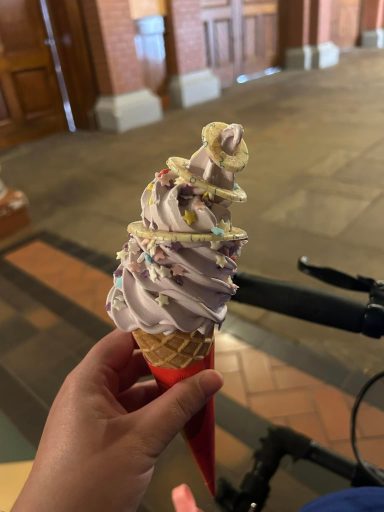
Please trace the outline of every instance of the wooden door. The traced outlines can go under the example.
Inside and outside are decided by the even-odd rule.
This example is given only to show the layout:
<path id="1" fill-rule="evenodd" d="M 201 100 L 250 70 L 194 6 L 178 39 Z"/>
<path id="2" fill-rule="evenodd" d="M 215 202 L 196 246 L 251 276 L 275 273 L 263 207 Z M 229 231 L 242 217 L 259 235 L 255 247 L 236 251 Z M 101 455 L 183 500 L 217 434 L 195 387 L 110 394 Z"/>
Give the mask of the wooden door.
<path id="1" fill-rule="evenodd" d="M 45 43 L 46 33 L 40 9 L 39 0 L 0 0 L 0 149 L 67 128 L 63 112 L 61 100 L 49 48 Z"/>
<path id="2" fill-rule="evenodd" d="M 207 57 L 207 63 L 214 71 L 220 79 L 223 87 L 227 87 L 233 84 L 236 78 L 240 73 L 241 50 L 240 43 L 240 21 L 239 0 L 201 0 L 202 16 L 206 41 Z"/>
<path id="3" fill-rule="evenodd" d="M 80 0 L 48 0 L 49 10 L 54 29 L 55 40 L 59 55 L 64 78 L 76 127 L 83 129 L 96 128 L 96 123 L 94 113 L 94 108 L 98 92 L 94 70 L 91 59 L 86 27 Z"/>
<path id="4" fill-rule="evenodd" d="M 359 36 L 359 32 L 361 9 L 361 0 L 333 0 L 332 19 L 332 28 L 331 35 L 332 41 L 342 49 L 352 48 L 357 44 Z"/>
<path id="5" fill-rule="evenodd" d="M 242 74 L 250 74 L 275 65 L 277 57 L 277 18 L 278 0 L 201 0 L 202 14 L 206 39 L 207 57 L 208 64 L 220 78 L 224 88 L 233 84 L 238 76 Z"/>
<path id="6" fill-rule="evenodd" d="M 278 6 L 278 0 L 244 0 L 242 8 L 242 51 L 241 74 L 251 74 L 276 65 L 278 49 L 277 33 L 278 19 L 277 20 Z"/>

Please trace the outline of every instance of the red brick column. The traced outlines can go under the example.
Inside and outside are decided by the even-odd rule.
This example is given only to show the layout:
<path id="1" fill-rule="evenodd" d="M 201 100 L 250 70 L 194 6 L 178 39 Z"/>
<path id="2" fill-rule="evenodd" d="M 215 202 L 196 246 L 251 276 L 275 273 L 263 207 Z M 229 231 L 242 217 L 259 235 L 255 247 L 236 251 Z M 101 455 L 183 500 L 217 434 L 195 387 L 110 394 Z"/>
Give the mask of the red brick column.
<path id="1" fill-rule="evenodd" d="M 374 48 L 384 48 L 384 0 L 362 0 L 361 25 L 361 43 L 363 47 Z"/>
<path id="2" fill-rule="evenodd" d="M 167 63 L 168 71 L 171 77 L 170 86 L 171 99 L 175 104 L 186 107 L 215 98 L 220 95 L 220 86 L 218 78 L 207 68 L 206 59 L 206 51 L 201 14 L 200 0 L 167 0 Z"/>
<path id="3" fill-rule="evenodd" d="M 134 38 L 136 28 L 130 13 L 129 0 L 83 0 L 83 7 L 95 70 L 101 95 L 96 106 L 96 112 L 101 129 L 116 131 L 124 131 L 130 128 L 158 120 L 161 116 L 160 100 L 144 87 L 143 71 L 137 58 Z"/>
<path id="4" fill-rule="evenodd" d="M 280 47 L 281 62 L 288 68 L 299 69 L 325 68 L 337 64 L 339 59 L 339 49 L 331 41 L 331 18 L 332 0 L 280 0 L 279 7 Z"/>

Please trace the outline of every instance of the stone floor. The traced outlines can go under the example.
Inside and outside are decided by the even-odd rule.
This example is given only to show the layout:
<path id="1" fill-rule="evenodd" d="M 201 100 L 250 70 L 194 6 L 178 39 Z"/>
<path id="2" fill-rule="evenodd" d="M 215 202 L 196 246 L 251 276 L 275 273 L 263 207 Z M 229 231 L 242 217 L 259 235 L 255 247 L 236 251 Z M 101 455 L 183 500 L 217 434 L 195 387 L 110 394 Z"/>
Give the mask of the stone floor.
<path id="1" fill-rule="evenodd" d="M 252 158 L 238 183 L 247 190 L 249 201 L 233 208 L 234 223 L 248 230 L 250 241 L 241 258 L 240 270 L 303 283 L 326 290 L 331 288 L 296 272 L 296 259 L 304 253 L 317 263 L 336 267 L 352 273 L 382 278 L 384 254 L 380 221 L 384 213 L 384 65 L 384 51 L 358 51 L 343 56 L 340 67 L 311 73 L 287 72 L 230 89 L 219 100 L 184 111 L 170 111 L 163 122 L 121 135 L 95 133 L 61 134 L 7 151 L 0 156 L 5 182 L 25 190 L 31 202 L 33 227 L 19 235 L 19 240 L 35 233 L 39 236 L 10 251 L 6 247 L 17 239 L 7 241 L 0 273 L 0 328 L 5 340 L 0 346 L 0 390 L 13 384 L 22 404 L 16 410 L 0 392 L 0 409 L 10 418 L 25 438 L 25 455 L 36 444 L 45 412 L 64 374 L 107 327 L 101 320 L 103 298 L 111 280 L 104 272 L 110 270 L 111 258 L 125 240 L 127 223 L 140 217 L 138 197 L 155 170 L 162 168 L 169 155 L 189 157 L 199 145 L 201 127 L 212 119 L 243 123 Z M 286 424 L 349 456 L 347 419 L 352 397 L 367 375 L 382 368 L 384 349 L 379 342 L 234 303 L 233 302 L 216 364 L 225 374 L 226 386 L 218 401 L 218 464 L 221 472 L 238 481 L 249 465 L 254 441 L 269 422 Z M 277 476 L 269 510 L 293 512 L 301 503 L 338 486 L 323 475 L 324 487 L 307 480 L 304 470 Z M 369 408 L 360 432 L 367 456 L 383 466 L 384 457 L 378 449 L 384 428 L 382 412 Z M 164 467 L 177 467 L 185 461 L 181 440 L 165 454 Z M 51 353 L 49 377 L 40 366 L 31 371 L 22 361 Z M 152 504 L 161 497 L 164 472 L 153 481 Z M 367 297 L 331 289 L 337 293 L 365 302 Z M 33 409 L 24 392 L 28 388 L 38 400 Z M 253 437 L 240 428 L 239 420 L 254 427 Z M 215 510 L 201 490 L 200 496 L 206 511 Z M 324 404 L 339 403 L 330 416 Z M 71 281 L 70 277 L 85 274 L 84 281 Z M 71 342 L 69 347 L 60 342 L 59 333 Z M 48 265 L 51 261 L 61 262 L 58 271 Z M 0 418 L 0 432 L 10 426 Z M 186 464 L 185 475 L 197 481 Z M 47 347 L 54 332 L 55 346 Z M 78 248 L 68 257 L 68 247 Z M 33 418 L 25 428 L 25 417 Z M 168 487 L 173 478 L 166 478 Z"/>

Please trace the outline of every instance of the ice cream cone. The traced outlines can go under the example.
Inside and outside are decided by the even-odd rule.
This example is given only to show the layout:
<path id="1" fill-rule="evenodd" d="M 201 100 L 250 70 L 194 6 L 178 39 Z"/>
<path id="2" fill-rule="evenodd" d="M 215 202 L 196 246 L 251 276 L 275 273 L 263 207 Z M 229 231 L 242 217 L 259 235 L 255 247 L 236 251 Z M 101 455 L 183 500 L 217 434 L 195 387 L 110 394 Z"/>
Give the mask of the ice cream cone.
<path id="1" fill-rule="evenodd" d="M 206 337 L 199 333 L 187 333 L 176 331 L 168 335 L 162 334 L 149 334 L 139 329 L 134 331 L 133 335 L 143 354 L 153 375 L 162 391 L 166 391 L 178 382 L 194 375 L 203 370 L 214 368 L 214 334 Z M 195 459 L 204 477 L 206 483 L 211 493 L 215 495 L 215 444 L 214 429 L 215 423 L 213 398 L 187 423 L 184 429 L 184 435 Z"/>

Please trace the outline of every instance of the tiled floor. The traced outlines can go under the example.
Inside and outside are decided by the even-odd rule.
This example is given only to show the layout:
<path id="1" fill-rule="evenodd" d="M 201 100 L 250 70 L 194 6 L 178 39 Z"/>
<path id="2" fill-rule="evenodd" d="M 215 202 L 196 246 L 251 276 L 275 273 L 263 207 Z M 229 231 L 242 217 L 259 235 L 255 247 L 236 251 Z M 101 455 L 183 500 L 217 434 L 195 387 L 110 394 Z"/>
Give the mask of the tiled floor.
<path id="1" fill-rule="evenodd" d="M 4 253 L 0 273 L 2 302 L 0 327 L 3 337 L 0 347 L 0 408 L 3 412 L 8 440 L 18 446 L 18 459 L 31 456 L 28 446 L 36 445 L 49 405 L 66 374 L 102 334 L 110 328 L 105 310 L 101 306 L 111 282 L 110 272 L 116 263 L 107 261 L 93 252 L 48 234 L 44 234 Z M 353 399 L 346 390 L 330 384 L 310 371 L 313 367 L 322 368 L 328 363 L 316 358 L 311 362 L 306 353 L 286 339 L 280 338 L 280 356 L 271 353 L 274 335 L 229 315 L 228 321 L 216 338 L 216 366 L 224 375 L 225 385 L 217 401 L 217 456 L 218 474 L 238 484 L 251 466 L 253 450 L 268 424 L 288 426 L 310 437 L 329 448 L 348 457 L 352 457 L 349 441 L 349 415 Z M 192 482 L 206 511 L 215 510 L 179 438 L 159 462 L 159 469 L 146 499 L 149 509 L 164 490 L 164 471 L 169 489 L 181 478 L 176 469 L 181 463 L 185 468 L 185 478 Z M 280 471 L 273 481 L 273 490 L 267 511 L 290 512 L 321 492 L 299 473 Z M 359 440 L 362 453 L 373 463 L 384 465 L 384 414 L 378 407 L 364 405 L 359 423 Z M 336 484 L 331 474 L 324 472 L 322 485 L 332 491 Z M 307 372 L 300 368 L 300 361 L 308 366 Z M 0 452 L 3 461 L 9 460 L 9 455 Z M 286 354 L 293 354 L 295 365 Z M 267 339 L 269 353 L 263 346 Z M 348 381 L 340 371 L 341 379 Z"/>

